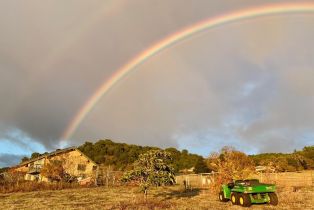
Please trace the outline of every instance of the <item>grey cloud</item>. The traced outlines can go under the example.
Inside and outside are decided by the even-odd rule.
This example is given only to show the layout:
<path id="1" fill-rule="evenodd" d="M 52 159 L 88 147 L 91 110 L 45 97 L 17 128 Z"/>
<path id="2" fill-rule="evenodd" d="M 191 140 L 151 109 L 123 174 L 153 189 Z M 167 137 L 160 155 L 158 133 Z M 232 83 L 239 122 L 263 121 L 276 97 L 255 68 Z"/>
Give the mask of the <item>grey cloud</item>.
<path id="1" fill-rule="evenodd" d="M 297 141 L 304 132 L 313 132 L 313 99 L 312 86 L 314 67 L 312 38 L 314 34 L 312 17 L 308 15 L 297 15 L 289 17 L 283 15 L 279 17 L 274 16 L 229 24 L 206 31 L 179 44 L 152 58 L 132 72 L 127 78 L 117 84 L 94 108 L 68 143 L 74 146 L 86 140 L 95 140 L 99 138 L 111 138 L 126 142 L 165 147 L 170 146 L 180 146 L 180 141 L 188 137 L 198 145 L 207 144 L 211 147 L 222 144 L 216 139 L 225 139 L 226 143 L 237 143 L 239 147 L 256 142 L 256 150 L 265 151 L 282 150 L 281 145 L 287 142 L 292 146 L 283 148 L 287 150 L 301 147 L 307 142 Z M 182 1 L 135 1 L 131 4 L 127 1 L 77 1 L 73 2 L 39 1 L 30 1 L 22 3 L 13 0 L 0 2 L 0 99 L 0 131 L 14 129 L 21 130 L 31 139 L 42 144 L 49 150 L 59 146 L 59 137 L 80 108 L 105 79 L 134 56 L 154 43 L 179 29 L 224 12 L 255 5 L 265 4 L 265 1 L 239 1 L 235 3 L 228 1 L 211 2 L 207 1 L 186 1 L 183 5 Z M 251 84 L 255 87 L 244 94 L 244 90 Z M 271 144 L 271 139 L 276 139 L 276 145 Z M 19 145 L 19 139 L 10 138 Z M 295 132 L 285 133 L 286 128 Z"/>
<path id="2" fill-rule="evenodd" d="M 0 167 L 8 167 L 13 165 L 17 165 L 21 160 L 24 156 L 22 155 L 6 154 L 0 154 Z"/>
<path id="3" fill-rule="evenodd" d="M 279 41 L 283 36 L 288 45 L 300 40 L 298 36 L 290 36 L 284 32 L 289 28 L 284 16 L 271 19 L 267 18 L 236 27 L 232 26 L 212 31 L 175 47 L 171 50 L 152 59 L 144 65 L 140 67 L 106 96 L 102 100 L 84 123 L 76 137 L 83 136 L 91 130 L 87 125 L 97 121 L 99 128 L 94 128 L 92 133 L 96 136 L 100 134 L 112 136 L 120 136 L 120 130 L 133 142 L 160 145 L 172 145 L 186 139 L 192 141 L 190 145 L 209 145 L 213 148 L 220 145 L 222 140 L 228 144 L 235 144 L 239 148 L 248 151 L 261 152 L 274 151 L 289 152 L 314 142 L 310 140 L 303 140 L 302 134 L 314 132 L 313 121 L 313 87 L 312 82 L 314 66 L 312 62 L 313 50 L 312 44 L 307 42 L 299 42 L 293 49 Z M 279 24 L 285 24 L 287 28 L 277 31 L 273 41 L 271 35 L 264 40 L 256 38 L 253 33 L 250 41 L 249 35 L 243 36 L 247 31 L 242 28 L 253 27 L 266 31 Z M 313 35 L 313 29 L 307 30 L 307 26 L 314 21 L 310 18 L 297 28 Z M 243 95 L 243 89 L 248 84 L 255 84 L 254 88 L 248 93 Z M 236 35 L 230 40 L 229 28 L 234 29 Z M 154 131 L 161 134 L 159 141 L 155 141 Z M 250 47 L 251 40 L 255 44 L 255 48 Z M 263 47 L 262 52 L 258 52 L 258 46 Z M 294 17 L 302 21 L 305 17 Z M 138 133 L 133 131 L 138 129 L 138 125 L 141 125 Z"/>

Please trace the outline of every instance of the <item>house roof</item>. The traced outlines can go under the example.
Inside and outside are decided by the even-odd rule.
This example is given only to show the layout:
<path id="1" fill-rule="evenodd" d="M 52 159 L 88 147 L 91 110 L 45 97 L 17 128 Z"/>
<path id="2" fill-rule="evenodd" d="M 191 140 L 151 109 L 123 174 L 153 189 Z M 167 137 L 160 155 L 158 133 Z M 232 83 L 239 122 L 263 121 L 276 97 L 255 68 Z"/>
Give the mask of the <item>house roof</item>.
<path id="1" fill-rule="evenodd" d="M 70 148 L 60 149 L 59 149 L 53 152 L 45 154 L 35 158 L 31 159 L 27 161 L 25 161 L 18 165 L 12 168 L 19 167 L 20 167 L 36 161 L 41 159 L 46 158 L 60 154 L 65 153 L 76 150 L 77 151 L 87 158 L 88 160 L 96 165 L 99 165 L 96 163 L 91 159 L 75 147 L 68 147 Z"/>

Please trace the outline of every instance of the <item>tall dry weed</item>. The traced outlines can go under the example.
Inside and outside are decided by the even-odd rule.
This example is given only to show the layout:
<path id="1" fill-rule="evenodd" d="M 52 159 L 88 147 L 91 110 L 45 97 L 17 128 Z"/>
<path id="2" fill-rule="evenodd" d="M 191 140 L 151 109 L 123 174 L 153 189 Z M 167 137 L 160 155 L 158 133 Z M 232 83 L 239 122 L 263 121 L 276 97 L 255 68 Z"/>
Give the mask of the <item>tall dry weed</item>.
<path id="1" fill-rule="evenodd" d="M 39 191 L 46 190 L 59 190 L 73 188 L 79 188 L 80 186 L 76 183 L 66 183 L 62 182 L 50 183 L 45 182 L 25 181 L 20 181 L 18 182 L 8 182 L 1 185 L 0 186 L 0 193 L 4 193 L 23 192 Z"/>

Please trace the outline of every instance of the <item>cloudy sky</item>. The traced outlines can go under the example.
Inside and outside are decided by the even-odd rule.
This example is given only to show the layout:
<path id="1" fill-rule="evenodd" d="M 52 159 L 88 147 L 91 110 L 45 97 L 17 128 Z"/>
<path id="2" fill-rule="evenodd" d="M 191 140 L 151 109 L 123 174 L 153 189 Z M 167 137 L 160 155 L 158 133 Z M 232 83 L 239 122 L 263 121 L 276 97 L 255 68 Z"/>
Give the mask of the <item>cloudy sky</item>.
<path id="1" fill-rule="evenodd" d="M 242 20 L 212 28 L 194 35 L 151 58 L 136 68 L 125 78 L 119 82 L 98 102 L 69 139 L 61 139 L 62 135 L 79 110 L 100 86 L 123 65 L 153 44 L 178 31 L 203 20 L 247 8 L 258 7 L 272 3 L 301 2 L 297 1 L 252 0 L 197 0 L 170 0 L 71 0 L 67 1 L 45 0 L 0 0 L 0 167 L 18 163 L 21 157 L 36 152 L 50 151 L 59 148 L 107 138 L 128 143 L 185 149 L 206 156 L 211 152 L 219 150 L 223 145 L 229 145 L 248 153 L 271 152 L 290 152 L 308 145 L 314 145 L 314 13 L 303 13 L 272 15 Z"/>

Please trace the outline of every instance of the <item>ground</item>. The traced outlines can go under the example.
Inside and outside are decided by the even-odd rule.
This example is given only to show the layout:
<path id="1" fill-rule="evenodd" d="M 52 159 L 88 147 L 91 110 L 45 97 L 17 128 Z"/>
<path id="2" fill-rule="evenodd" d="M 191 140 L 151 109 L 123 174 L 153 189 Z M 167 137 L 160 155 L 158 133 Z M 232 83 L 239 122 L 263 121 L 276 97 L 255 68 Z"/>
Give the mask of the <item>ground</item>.
<path id="1" fill-rule="evenodd" d="M 43 191 L 23 193 L 0 194 L 0 209 L 88 209 L 225 209 L 244 209 L 238 206 L 232 206 L 231 202 L 224 203 L 218 202 L 218 196 L 207 189 L 195 189 L 191 191 L 185 191 L 179 186 L 165 187 L 151 190 L 146 202 L 141 194 L 136 187 L 127 187 L 124 186 L 111 188 L 101 187 L 89 188 L 71 189 L 55 191 Z M 253 205 L 250 209 L 314 209 L 314 190 L 311 188 L 298 189 L 297 192 L 293 192 L 293 189 L 288 188 L 286 189 L 278 189 L 279 205 L 275 207 L 268 205 Z"/>

